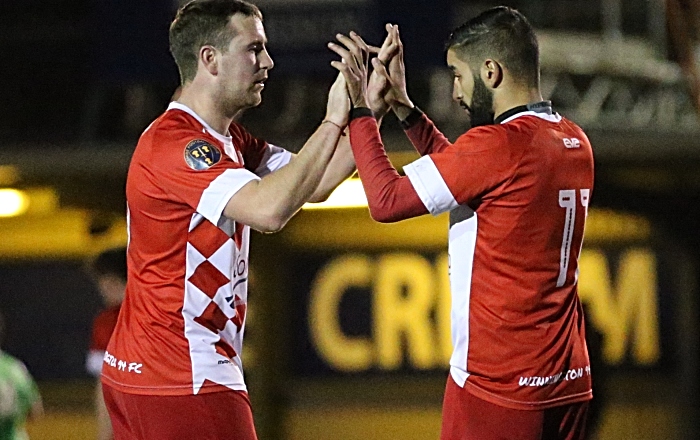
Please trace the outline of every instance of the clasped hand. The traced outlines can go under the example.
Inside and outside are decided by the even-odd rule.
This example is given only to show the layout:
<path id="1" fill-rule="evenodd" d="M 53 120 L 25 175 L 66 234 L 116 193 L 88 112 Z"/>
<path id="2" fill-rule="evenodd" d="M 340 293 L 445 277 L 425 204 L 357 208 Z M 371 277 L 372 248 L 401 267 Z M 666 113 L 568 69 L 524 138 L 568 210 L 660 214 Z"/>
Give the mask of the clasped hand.
<path id="1" fill-rule="evenodd" d="M 398 33 L 398 26 L 386 24 L 387 36 L 380 48 L 366 44 L 362 38 L 354 32 L 350 32 L 349 36 L 337 34 L 338 43 L 330 42 L 327 46 L 342 58 L 338 60 L 332 61 L 331 65 L 339 71 L 345 79 L 347 95 L 353 107 L 369 107 L 377 117 L 383 117 L 392 106 L 399 105 L 407 105 L 410 101 L 407 96 L 403 58 L 403 48 Z M 373 69 L 371 75 L 369 71 L 370 58 Z"/>

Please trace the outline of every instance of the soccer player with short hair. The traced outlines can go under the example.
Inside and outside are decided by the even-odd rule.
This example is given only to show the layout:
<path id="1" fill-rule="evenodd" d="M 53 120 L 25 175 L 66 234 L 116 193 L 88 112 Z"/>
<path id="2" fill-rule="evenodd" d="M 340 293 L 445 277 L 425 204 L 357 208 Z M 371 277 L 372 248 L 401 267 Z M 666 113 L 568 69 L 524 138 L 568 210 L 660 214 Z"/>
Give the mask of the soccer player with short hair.
<path id="1" fill-rule="evenodd" d="M 332 64 L 345 75 L 353 107 L 350 125 L 351 145 L 373 218 L 387 223 L 426 214 L 449 212 L 449 253 L 452 302 L 452 340 L 454 348 L 444 400 L 441 440 L 488 440 L 583 439 L 588 402 L 592 398 L 590 370 L 582 309 L 577 292 L 578 261 L 594 178 L 592 149 L 586 135 L 577 125 L 554 112 L 550 102 L 543 101 L 539 88 L 539 52 L 534 32 L 524 15 L 508 7 L 491 8 L 453 31 L 447 46 L 447 63 L 454 73 L 454 97 L 469 114 L 473 126 L 452 145 L 409 99 L 405 84 L 402 49 L 397 27 L 390 25 L 382 50 L 390 52 L 390 63 L 372 59 L 374 71 L 370 77 L 361 60 L 365 49 L 355 35 L 338 37 L 341 44 L 329 44 L 343 59 Z M 404 167 L 405 177 L 400 176 L 390 163 L 383 148 L 375 117 L 381 116 L 391 107 L 422 157 Z"/>
<path id="2" fill-rule="evenodd" d="M 322 200 L 355 169 L 348 140 L 340 137 L 346 125 L 350 105 L 341 74 L 330 89 L 326 117 L 297 155 L 258 139 L 233 120 L 240 111 L 260 104 L 263 87 L 273 66 L 259 8 L 239 0 L 194 0 L 181 8 L 170 28 L 170 47 L 181 74 L 182 88 L 178 99 L 143 132 L 132 157 L 126 185 L 129 242 L 127 255 L 128 275 L 126 294 L 115 330 L 105 354 L 102 375 L 103 389 L 116 440 L 226 439 L 256 440 L 251 408 L 244 381 L 241 354 L 247 306 L 249 228 L 265 232 L 278 231 L 308 200 Z"/>

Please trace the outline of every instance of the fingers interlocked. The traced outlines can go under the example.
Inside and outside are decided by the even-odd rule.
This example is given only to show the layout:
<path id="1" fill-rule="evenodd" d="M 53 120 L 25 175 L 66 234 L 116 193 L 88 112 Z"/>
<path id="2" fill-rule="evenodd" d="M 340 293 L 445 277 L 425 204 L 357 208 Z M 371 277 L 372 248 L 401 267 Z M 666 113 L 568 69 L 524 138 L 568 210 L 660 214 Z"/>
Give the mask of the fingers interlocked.
<path id="1" fill-rule="evenodd" d="M 349 35 L 336 34 L 337 42 L 328 43 L 328 47 L 341 57 L 341 61 L 334 61 L 330 64 L 341 72 L 346 81 L 348 94 L 354 107 L 366 107 L 368 102 L 374 104 L 370 107 L 375 111 L 385 110 L 387 105 L 384 101 L 389 89 L 397 82 L 391 76 L 400 66 L 399 77 L 403 76 L 402 69 L 403 50 L 398 31 L 398 25 L 386 24 L 387 35 L 381 47 L 369 46 L 356 32 L 350 32 Z M 370 78 L 369 71 L 370 58 L 373 55 L 377 55 L 371 60 L 374 72 Z M 372 89 L 368 96 L 368 87 Z M 396 64 L 398 58 L 400 64 Z"/>

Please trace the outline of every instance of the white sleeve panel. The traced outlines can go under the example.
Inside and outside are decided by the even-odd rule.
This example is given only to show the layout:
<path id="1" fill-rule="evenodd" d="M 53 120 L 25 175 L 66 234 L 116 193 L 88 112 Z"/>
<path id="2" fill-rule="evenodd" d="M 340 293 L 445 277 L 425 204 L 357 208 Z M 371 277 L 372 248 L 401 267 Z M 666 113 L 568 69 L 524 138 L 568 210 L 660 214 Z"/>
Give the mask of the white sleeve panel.
<path id="1" fill-rule="evenodd" d="M 249 182 L 253 180 L 260 180 L 260 178 L 251 172 L 242 168 L 237 169 L 229 169 L 225 171 L 212 181 L 202 194 L 196 211 L 215 225 L 218 225 L 226 205 L 233 195 Z"/>
<path id="2" fill-rule="evenodd" d="M 458 204 L 430 156 L 424 156 L 407 165 L 403 168 L 406 175 L 427 209 L 433 215 L 437 215 L 455 208 Z"/>
<path id="3" fill-rule="evenodd" d="M 268 148 L 263 157 L 260 164 L 254 173 L 260 177 L 263 177 L 268 174 L 281 168 L 290 162 L 292 157 L 292 153 L 280 147 L 268 143 Z"/>
<path id="4" fill-rule="evenodd" d="M 101 375 L 102 365 L 104 361 L 104 356 L 105 352 L 100 350 L 89 350 L 86 360 L 86 369 L 89 374 L 95 377 L 99 377 Z"/>

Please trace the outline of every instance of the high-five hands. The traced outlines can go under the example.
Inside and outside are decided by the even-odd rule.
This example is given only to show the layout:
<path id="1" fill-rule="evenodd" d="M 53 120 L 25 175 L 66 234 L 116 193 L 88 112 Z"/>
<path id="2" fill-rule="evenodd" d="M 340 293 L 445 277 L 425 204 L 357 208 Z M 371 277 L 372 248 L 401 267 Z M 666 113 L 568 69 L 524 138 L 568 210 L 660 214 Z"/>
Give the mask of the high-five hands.
<path id="1" fill-rule="evenodd" d="M 330 89 L 328 98 L 326 114 L 324 121 L 330 122 L 339 127 L 341 131 L 347 126 L 350 108 L 350 100 L 349 100 L 346 86 L 346 82 L 342 74 L 339 73 Z"/>
<path id="2" fill-rule="evenodd" d="M 337 44 L 333 42 L 328 43 L 328 47 L 341 57 L 341 61 L 332 61 L 331 65 L 335 68 L 342 74 L 346 81 L 348 94 L 353 107 L 368 107 L 367 98 L 368 69 L 370 48 L 356 32 L 351 32 L 349 37 L 342 34 L 337 34 L 336 37 L 341 44 Z"/>
<path id="3" fill-rule="evenodd" d="M 414 106 L 408 96 L 406 83 L 403 53 L 403 45 L 400 39 L 398 25 L 386 24 L 387 35 L 377 57 L 371 61 L 374 69 L 372 76 L 376 78 L 375 81 L 377 85 L 383 85 L 380 93 L 385 105 L 391 107 L 395 112 L 404 106 L 412 110 Z M 374 93 L 375 88 L 371 86 L 373 78 L 370 78 L 370 85 L 369 89 L 370 93 Z M 374 101 L 373 97 L 370 97 L 370 104 Z"/>
<path id="4" fill-rule="evenodd" d="M 349 37 L 341 34 L 336 36 L 340 44 L 332 42 L 328 44 L 329 48 L 341 56 L 341 61 L 332 61 L 332 66 L 339 70 L 345 79 L 350 100 L 354 107 L 369 107 L 379 119 L 386 114 L 390 107 L 396 110 L 401 107 L 414 108 L 406 91 L 405 69 L 403 59 L 403 48 L 396 25 L 386 24 L 387 36 L 380 48 L 367 45 L 361 37 L 354 32 L 350 33 Z M 373 68 L 372 75 L 368 74 L 370 54 L 378 54 L 371 61 Z"/>
<path id="5" fill-rule="evenodd" d="M 392 33 L 394 26 L 387 24 L 387 35 L 381 47 L 377 50 L 378 56 L 372 59 L 373 72 L 370 76 L 367 89 L 368 99 L 368 103 L 375 116 L 379 118 L 383 117 L 389 110 L 389 104 L 385 98 L 391 93 L 391 86 L 387 72 L 385 67 L 388 66 L 399 53 L 400 46 Z"/>

